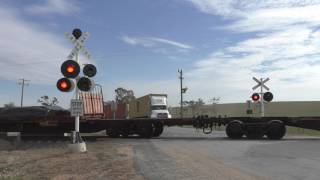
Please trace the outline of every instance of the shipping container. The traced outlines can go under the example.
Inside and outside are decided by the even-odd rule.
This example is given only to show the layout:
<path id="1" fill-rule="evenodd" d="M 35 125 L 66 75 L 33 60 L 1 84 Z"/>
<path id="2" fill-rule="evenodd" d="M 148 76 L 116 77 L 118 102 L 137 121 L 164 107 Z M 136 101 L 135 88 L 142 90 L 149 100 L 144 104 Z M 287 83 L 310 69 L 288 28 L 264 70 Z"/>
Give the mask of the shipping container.
<path id="1" fill-rule="evenodd" d="M 106 103 L 104 103 L 104 117 L 107 119 L 126 119 L 127 117 L 127 105 L 123 103 L 120 103 L 116 104 L 116 107 L 114 111 L 114 108 L 111 106 L 115 106 L 112 103 L 108 102 Z"/>
<path id="2" fill-rule="evenodd" d="M 171 116 L 169 113 L 167 106 L 167 95 L 165 94 L 149 94 L 147 95 L 130 101 L 129 106 L 129 117 L 132 118 L 171 118 Z"/>

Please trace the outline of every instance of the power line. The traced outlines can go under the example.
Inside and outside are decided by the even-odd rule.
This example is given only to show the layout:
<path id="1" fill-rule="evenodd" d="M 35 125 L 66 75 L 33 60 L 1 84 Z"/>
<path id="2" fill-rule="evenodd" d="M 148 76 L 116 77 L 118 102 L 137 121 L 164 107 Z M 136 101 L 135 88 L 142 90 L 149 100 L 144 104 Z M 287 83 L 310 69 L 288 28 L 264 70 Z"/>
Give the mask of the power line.
<path id="1" fill-rule="evenodd" d="M 22 87 L 21 94 L 21 107 L 23 107 L 23 103 L 24 91 L 24 86 L 28 86 L 30 81 L 31 80 L 27 80 L 23 78 L 21 79 L 19 79 L 19 85 L 23 86 Z"/>

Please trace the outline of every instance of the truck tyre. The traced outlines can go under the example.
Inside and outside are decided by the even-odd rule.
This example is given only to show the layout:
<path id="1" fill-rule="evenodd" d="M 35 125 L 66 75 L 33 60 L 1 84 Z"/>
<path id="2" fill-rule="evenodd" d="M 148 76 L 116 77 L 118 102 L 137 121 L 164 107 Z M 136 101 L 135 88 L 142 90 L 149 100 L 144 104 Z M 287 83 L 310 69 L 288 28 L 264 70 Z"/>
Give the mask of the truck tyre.
<path id="1" fill-rule="evenodd" d="M 162 134 L 163 130 L 164 130 L 163 125 L 162 123 L 154 123 L 153 126 L 154 127 L 153 132 L 153 137 L 158 137 Z"/>
<path id="2" fill-rule="evenodd" d="M 236 120 L 229 122 L 226 128 L 226 133 L 229 138 L 234 139 L 238 139 L 242 138 L 243 134 L 244 134 L 243 131 L 243 127 L 242 127 L 243 125 L 241 121 Z"/>
<path id="3" fill-rule="evenodd" d="M 267 132 L 266 134 L 268 138 L 274 140 L 278 140 L 282 139 L 285 134 L 286 134 L 286 128 L 283 122 L 281 121 L 275 120 L 268 122 L 268 127 Z"/>
<path id="4" fill-rule="evenodd" d="M 139 128 L 138 133 L 140 137 L 145 138 L 151 138 L 153 135 L 153 128 L 151 123 L 144 123 L 140 125 L 139 124 Z"/>

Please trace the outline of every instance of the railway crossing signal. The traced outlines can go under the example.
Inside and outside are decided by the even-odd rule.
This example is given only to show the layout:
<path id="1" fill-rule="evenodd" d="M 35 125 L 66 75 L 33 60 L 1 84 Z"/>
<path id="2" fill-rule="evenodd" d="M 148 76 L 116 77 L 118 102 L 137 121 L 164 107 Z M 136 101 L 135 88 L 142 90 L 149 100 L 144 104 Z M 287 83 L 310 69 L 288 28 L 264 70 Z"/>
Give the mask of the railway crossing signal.
<path id="1" fill-rule="evenodd" d="M 83 69 L 83 73 L 86 77 L 79 77 L 80 72 L 81 70 L 80 66 L 78 62 L 73 60 L 66 60 L 61 66 L 61 73 L 63 74 L 64 78 L 59 79 L 57 83 L 57 87 L 60 91 L 65 92 L 69 92 L 73 90 L 76 84 L 77 89 L 81 91 L 89 91 L 94 87 L 94 83 L 92 79 L 89 78 L 96 76 L 97 71 L 96 67 L 92 64 L 86 64 Z M 82 33 L 80 29 L 74 29 L 72 33 L 73 37 L 72 39 L 75 40 L 80 40 L 81 38 Z M 75 84 L 73 80 L 71 79 L 76 79 L 76 83 Z M 76 46 L 80 45 L 76 41 Z M 77 49 L 76 54 L 77 55 L 79 51 Z M 81 44 L 84 42 L 79 43 Z"/>
<path id="2" fill-rule="evenodd" d="M 80 76 L 81 69 L 79 59 L 79 52 L 83 53 L 89 60 L 91 57 L 90 53 L 85 49 L 83 44 L 89 36 L 88 32 L 83 33 L 80 29 L 76 28 L 70 33 L 65 33 L 65 35 L 71 42 L 71 43 L 75 45 L 68 56 L 66 61 L 62 64 L 61 69 L 61 73 L 65 76 L 57 81 L 57 87 L 60 91 L 65 92 L 69 92 L 75 89 L 75 99 L 71 100 L 71 109 L 73 109 L 72 113 L 75 117 L 75 131 L 72 132 L 72 149 L 79 152 L 86 152 L 86 146 L 80 135 L 80 117 L 84 113 L 80 110 L 83 106 L 83 102 L 79 99 L 79 91 L 89 91 L 94 87 L 94 82 L 90 78 L 96 75 L 97 71 L 95 66 L 91 64 L 86 64 L 83 69 L 83 77 Z"/>
<path id="3" fill-rule="evenodd" d="M 262 117 L 264 117 L 264 111 L 265 113 L 264 107 L 264 103 L 267 102 L 271 102 L 273 99 L 273 94 L 270 92 L 269 91 L 270 89 L 264 84 L 270 80 L 270 78 L 265 78 L 267 79 L 260 78 L 260 80 L 255 77 L 253 77 L 253 79 L 256 83 L 257 81 L 257 85 L 252 88 L 254 90 L 260 87 L 260 93 L 256 93 L 252 94 L 251 99 L 255 102 L 259 101 L 260 102 L 261 116 Z M 268 91 L 269 92 L 264 92 L 264 89 Z"/>

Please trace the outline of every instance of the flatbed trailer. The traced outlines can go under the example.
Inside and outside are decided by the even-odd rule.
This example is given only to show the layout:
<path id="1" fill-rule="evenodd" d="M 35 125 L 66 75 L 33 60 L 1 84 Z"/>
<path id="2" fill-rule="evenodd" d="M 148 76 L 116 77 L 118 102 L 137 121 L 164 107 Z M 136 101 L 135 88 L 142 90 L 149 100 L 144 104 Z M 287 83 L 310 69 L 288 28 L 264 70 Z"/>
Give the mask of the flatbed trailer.
<path id="1" fill-rule="evenodd" d="M 252 139 L 258 139 L 266 136 L 270 139 L 281 139 L 286 133 L 286 126 L 291 126 L 316 130 L 320 130 L 320 117 L 217 117 L 200 116 L 191 118 L 153 119 L 148 118 L 136 119 L 106 119 L 102 117 L 91 118 L 87 117 L 80 120 L 80 131 L 83 133 L 92 133 L 106 130 L 106 134 L 110 137 L 127 137 L 133 135 L 137 135 L 144 138 L 158 137 L 162 134 L 164 127 L 177 126 L 191 126 L 195 128 L 202 129 L 205 134 L 208 134 L 212 132 L 215 126 L 225 126 L 226 135 L 230 138 L 237 139 L 244 137 Z M 20 132 L 22 136 L 31 134 L 36 135 L 50 136 L 53 135 L 61 136 L 74 130 L 74 117 L 64 113 L 50 113 L 37 117 L 25 117 L 0 119 L 0 132 Z"/>

